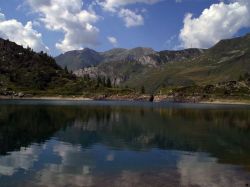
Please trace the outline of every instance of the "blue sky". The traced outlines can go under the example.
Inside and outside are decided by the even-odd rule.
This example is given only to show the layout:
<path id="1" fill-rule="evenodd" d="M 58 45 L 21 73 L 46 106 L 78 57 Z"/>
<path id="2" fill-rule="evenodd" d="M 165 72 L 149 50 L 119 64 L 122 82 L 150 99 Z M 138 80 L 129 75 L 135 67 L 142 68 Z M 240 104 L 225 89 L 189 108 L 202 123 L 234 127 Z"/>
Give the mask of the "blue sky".
<path id="1" fill-rule="evenodd" d="M 227 0 L 223 1 L 215 0 L 101 0 L 97 1 L 83 0 L 12 0 L 8 1 L 0 1 L 0 37 L 7 38 L 24 46 L 28 45 L 37 51 L 46 50 L 54 56 L 66 51 L 71 50 L 80 49 L 86 47 L 92 48 L 98 51 L 104 51 L 114 47 L 131 48 L 140 46 L 151 47 L 156 50 L 175 49 L 194 47 L 206 48 L 210 47 L 223 38 L 229 38 L 250 32 L 250 6 L 248 0 Z"/>

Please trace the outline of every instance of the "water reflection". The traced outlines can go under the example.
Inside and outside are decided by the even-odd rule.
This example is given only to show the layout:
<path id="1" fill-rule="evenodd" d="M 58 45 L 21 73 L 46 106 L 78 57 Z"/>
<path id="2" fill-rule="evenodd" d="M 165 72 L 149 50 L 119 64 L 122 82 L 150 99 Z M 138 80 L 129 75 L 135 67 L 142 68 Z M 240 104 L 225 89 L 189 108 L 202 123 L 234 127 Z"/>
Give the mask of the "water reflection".
<path id="1" fill-rule="evenodd" d="M 250 110 L 240 108 L 236 109 L 224 108 L 220 109 L 178 108 L 161 108 L 106 106 L 56 106 L 0 105 L 0 155 L 0 186 L 109 186 L 244 186 L 250 183 L 250 175 L 249 171 L 250 165 L 250 114 Z"/>
<path id="2" fill-rule="evenodd" d="M 12 176 L 14 173 L 21 169 L 27 171 L 34 165 L 32 164 L 38 160 L 38 156 L 41 150 L 41 147 L 39 146 L 33 145 L 27 148 L 21 148 L 20 151 L 15 151 L 6 156 L 0 158 L 0 175 Z"/>
<path id="3" fill-rule="evenodd" d="M 199 154 L 193 155 L 182 155 L 177 165 L 181 178 L 180 178 L 182 186 L 204 186 L 221 187 L 226 186 L 226 187 L 230 186 L 235 187 L 246 186 L 249 182 L 249 174 L 240 172 L 240 168 L 230 165 L 222 165 L 218 164 L 216 159 L 208 157 L 198 153 Z"/>
<path id="4" fill-rule="evenodd" d="M 38 184 L 44 186 L 71 186 L 69 185 L 78 186 L 90 186 L 93 184 L 91 175 L 90 171 L 95 165 L 94 161 L 89 153 L 82 150 L 80 146 L 76 146 L 60 142 L 56 142 L 53 146 L 51 150 L 56 157 L 59 163 L 51 162 L 53 163 L 47 163 L 42 169 L 38 171 L 35 177 L 38 179 Z"/>

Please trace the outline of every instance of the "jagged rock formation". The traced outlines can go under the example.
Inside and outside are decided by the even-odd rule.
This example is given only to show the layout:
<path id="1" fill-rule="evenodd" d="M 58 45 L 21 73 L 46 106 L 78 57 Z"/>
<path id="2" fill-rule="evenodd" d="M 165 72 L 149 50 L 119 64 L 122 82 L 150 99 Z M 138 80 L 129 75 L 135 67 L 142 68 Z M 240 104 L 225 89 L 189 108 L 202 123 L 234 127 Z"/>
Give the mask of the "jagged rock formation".
<path id="1" fill-rule="evenodd" d="M 196 49 L 189 49 L 177 51 L 165 51 L 157 52 L 150 48 L 145 48 L 140 47 L 132 49 L 127 49 L 117 48 L 104 52 L 99 53 L 89 49 L 86 49 L 78 51 L 72 51 L 56 57 L 57 62 L 63 67 L 66 66 L 71 70 L 73 70 L 75 75 L 79 77 L 84 77 L 86 74 L 93 78 L 97 78 L 98 76 L 102 76 L 109 77 L 114 85 L 117 85 L 124 82 L 129 79 L 134 72 L 138 72 L 138 69 L 142 70 L 142 69 L 150 67 L 159 67 L 169 62 L 182 61 L 202 54 L 206 50 Z"/>
<path id="2" fill-rule="evenodd" d="M 150 48 L 137 47 L 139 48 L 127 49 L 119 48 L 115 48 L 105 52 L 97 52 L 93 50 L 87 48 L 82 50 L 70 51 L 60 55 L 55 58 L 58 63 L 63 69 L 66 65 L 69 70 L 78 71 L 76 70 L 97 66 L 102 63 L 119 62 L 125 62 L 123 63 L 132 62 L 136 62 L 140 64 L 155 67 L 171 61 L 181 61 L 201 54 L 205 50 L 197 49 L 189 49 L 177 51 L 163 51 L 157 52 Z"/>

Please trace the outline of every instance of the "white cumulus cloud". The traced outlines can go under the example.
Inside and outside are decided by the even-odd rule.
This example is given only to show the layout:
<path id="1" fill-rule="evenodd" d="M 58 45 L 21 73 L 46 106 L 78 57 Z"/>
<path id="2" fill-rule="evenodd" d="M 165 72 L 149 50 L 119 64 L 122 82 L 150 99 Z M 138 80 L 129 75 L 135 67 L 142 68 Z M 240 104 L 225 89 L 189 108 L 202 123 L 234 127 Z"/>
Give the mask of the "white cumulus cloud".
<path id="1" fill-rule="evenodd" d="M 209 8 L 204 10 L 200 16 L 195 19 L 191 13 L 187 14 L 184 19 L 184 25 L 179 35 L 182 45 L 182 47 L 189 48 L 189 47 L 208 48 L 210 47 L 222 39 L 231 37 L 235 35 L 241 28 L 248 27 L 250 26 L 250 4 L 248 0 L 234 0 L 227 4 L 223 2 L 216 4 L 212 4 Z"/>
<path id="2" fill-rule="evenodd" d="M 99 1 L 99 3 L 105 10 L 112 11 L 112 12 L 116 11 L 117 8 L 126 6 L 127 5 L 139 3 L 150 4 L 154 4 L 159 2 L 163 0 L 105 0 L 103 1 Z"/>
<path id="3" fill-rule="evenodd" d="M 40 21 L 45 24 L 46 28 L 53 31 L 58 31 L 64 33 L 64 39 L 56 43 L 56 47 L 60 50 L 64 52 L 70 50 L 81 49 L 85 47 L 91 47 L 97 45 L 98 41 L 99 29 L 93 25 L 99 18 L 93 10 L 82 9 L 84 5 L 82 1 L 83 0 L 26 0 L 28 4 L 34 12 L 39 13 L 40 17 Z"/>
<path id="4" fill-rule="evenodd" d="M 138 11 L 133 11 L 124 7 L 134 4 L 146 4 L 151 5 L 165 0 L 97 0 L 97 4 L 99 4 L 105 11 L 109 11 L 114 13 L 119 16 L 118 17 L 122 18 L 125 23 L 125 26 L 129 28 L 130 27 L 139 26 L 144 25 L 144 19 L 143 15 L 139 14 L 138 15 Z M 146 9 L 145 8 L 140 11 L 140 12 L 145 13 L 146 11 Z"/>
<path id="5" fill-rule="evenodd" d="M 11 176 L 16 173 L 19 169 L 28 170 L 32 167 L 36 161 L 38 161 L 40 153 L 41 153 L 41 146 L 37 146 L 33 145 L 27 148 L 21 148 L 20 151 L 15 151 L 6 156 L 1 156 L 0 161 L 0 175 Z"/>
<path id="6" fill-rule="evenodd" d="M 125 23 L 125 26 L 129 28 L 130 27 L 139 26 L 144 25 L 144 19 L 142 15 L 138 14 L 137 14 L 134 12 L 128 9 L 121 9 L 119 13 L 119 17 L 121 17 Z"/>
<path id="7" fill-rule="evenodd" d="M 35 30 L 33 28 L 32 22 L 27 22 L 25 26 L 20 22 L 14 19 L 7 20 L 4 14 L 0 13 L 0 37 L 6 39 L 8 39 L 16 43 L 25 47 L 29 46 L 33 49 L 38 52 L 43 51 L 48 51 L 48 47 L 45 46 L 42 40 L 42 34 Z"/>
<path id="8" fill-rule="evenodd" d="M 110 37 L 107 37 L 108 41 L 114 46 L 117 46 L 118 42 L 116 38 L 112 36 L 108 36 Z"/>

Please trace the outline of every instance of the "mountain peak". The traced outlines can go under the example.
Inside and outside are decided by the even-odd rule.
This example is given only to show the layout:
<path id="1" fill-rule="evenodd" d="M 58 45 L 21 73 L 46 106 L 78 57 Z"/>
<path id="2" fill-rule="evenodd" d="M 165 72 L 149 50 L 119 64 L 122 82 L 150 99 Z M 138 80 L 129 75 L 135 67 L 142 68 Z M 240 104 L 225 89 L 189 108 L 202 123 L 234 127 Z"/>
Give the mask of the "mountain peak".
<path id="1" fill-rule="evenodd" d="M 153 54 L 157 51 L 155 51 L 151 48 L 139 47 L 138 47 L 128 50 L 131 52 L 129 53 L 134 53 L 136 55 L 148 55 Z"/>
<path id="2" fill-rule="evenodd" d="M 90 48 L 85 48 L 79 51 L 89 52 L 90 50 L 92 53 L 92 51 L 96 52 L 96 51 Z"/>
<path id="3" fill-rule="evenodd" d="M 235 50 L 241 50 L 243 51 L 247 49 L 250 49 L 250 33 L 247 34 L 243 36 L 230 39 L 225 39 L 221 40 L 209 50 L 213 52 L 213 53 L 217 53 L 224 54 L 222 53 L 227 52 Z"/>
<path id="4" fill-rule="evenodd" d="M 79 50 L 69 51 L 56 57 L 55 58 L 58 64 L 62 67 L 68 66 L 67 67 L 68 69 L 73 71 L 85 67 L 89 67 L 98 65 L 101 62 L 102 58 L 100 54 L 94 50 L 89 48 L 85 48 L 81 50 Z"/>

